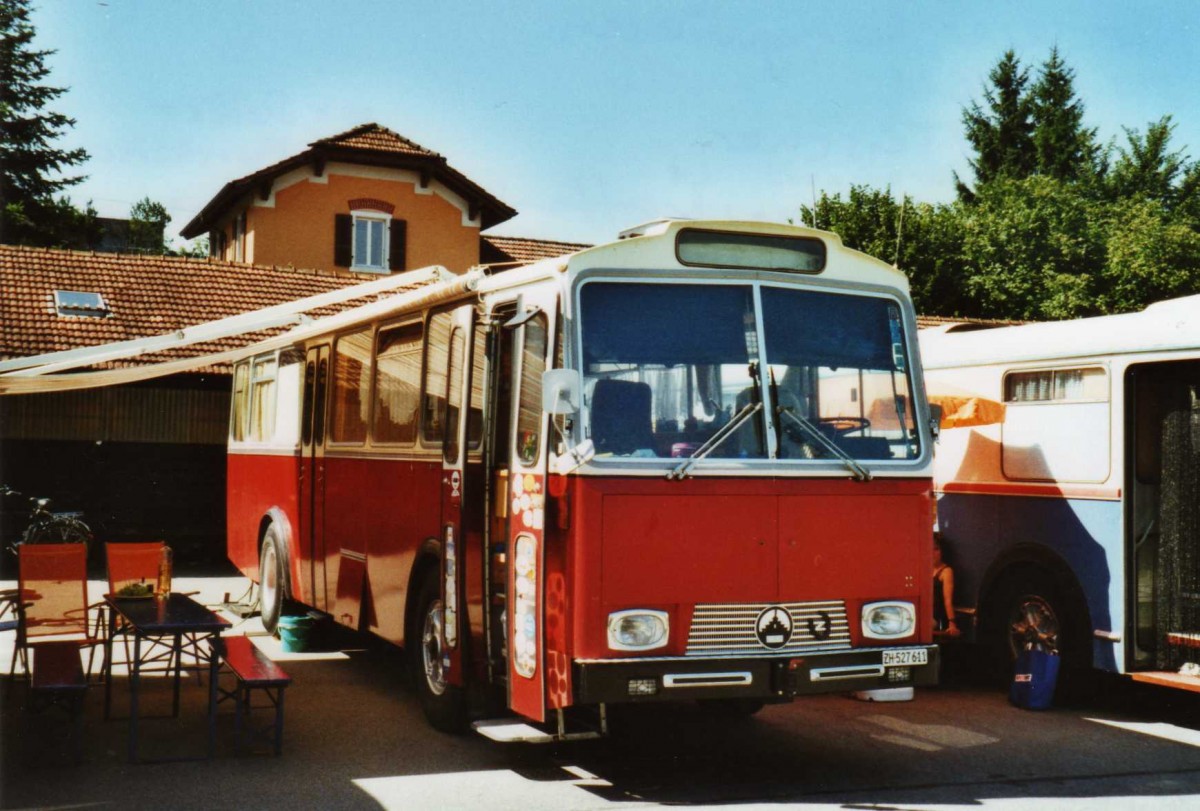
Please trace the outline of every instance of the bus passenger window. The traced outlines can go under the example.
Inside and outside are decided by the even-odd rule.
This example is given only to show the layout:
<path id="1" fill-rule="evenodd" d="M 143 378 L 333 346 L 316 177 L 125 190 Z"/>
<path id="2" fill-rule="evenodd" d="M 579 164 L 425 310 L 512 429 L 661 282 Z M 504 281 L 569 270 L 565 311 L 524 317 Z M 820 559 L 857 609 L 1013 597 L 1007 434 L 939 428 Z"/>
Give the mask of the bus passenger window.
<path id="1" fill-rule="evenodd" d="M 372 341 L 370 328 L 359 332 L 339 337 L 335 343 L 333 371 L 333 406 L 331 438 L 333 442 L 364 443 L 367 432 L 367 421 L 370 404 L 370 368 Z"/>
<path id="2" fill-rule="evenodd" d="M 429 444 L 440 444 L 445 435 L 444 416 L 444 401 L 446 390 L 446 371 L 448 360 L 448 350 L 452 317 L 450 312 L 438 312 L 430 317 L 426 340 L 422 418 L 423 423 L 422 436 L 424 441 Z"/>
<path id="3" fill-rule="evenodd" d="M 466 347 L 464 334 L 462 328 L 454 328 L 452 335 L 449 354 L 445 425 L 446 439 L 444 445 L 445 461 L 452 463 L 458 461 L 459 449 L 459 424 L 462 395 L 462 379 Z"/>
<path id="4" fill-rule="evenodd" d="M 423 328 L 420 321 L 380 331 L 377 342 L 373 438 L 374 442 L 412 444 L 416 441 L 420 385 L 421 351 Z"/>
<path id="5" fill-rule="evenodd" d="M 546 318 L 542 313 L 527 321 L 524 330 L 524 340 L 521 364 L 519 410 L 517 422 L 516 448 L 521 461 L 528 465 L 537 461 L 540 451 L 540 437 L 543 411 L 542 406 L 542 376 L 546 367 L 547 329 Z"/>
<path id="6" fill-rule="evenodd" d="M 264 441 L 270 439 L 274 434 L 275 417 L 277 359 L 272 356 L 265 358 L 255 359 L 252 364 L 249 431 L 250 438 L 256 441 Z"/>
<path id="7" fill-rule="evenodd" d="M 234 372 L 233 391 L 231 414 L 230 438 L 234 441 L 241 441 L 245 440 L 247 416 L 246 405 L 247 386 L 249 374 L 249 361 L 244 361 L 236 364 Z"/>

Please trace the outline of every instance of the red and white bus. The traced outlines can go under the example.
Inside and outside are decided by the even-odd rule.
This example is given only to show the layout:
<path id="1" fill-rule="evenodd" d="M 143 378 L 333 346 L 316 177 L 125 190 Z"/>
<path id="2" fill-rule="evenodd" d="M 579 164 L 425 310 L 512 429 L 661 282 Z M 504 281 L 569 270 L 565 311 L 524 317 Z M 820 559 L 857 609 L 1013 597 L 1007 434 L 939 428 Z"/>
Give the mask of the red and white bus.
<path id="1" fill-rule="evenodd" d="M 931 643 L 931 436 L 907 281 L 896 268 L 844 247 L 835 234 L 791 226 L 745 222 L 661 221 L 626 232 L 616 242 L 514 269 L 439 282 L 338 319 L 338 329 L 236 364 L 228 462 L 228 552 L 235 565 L 261 585 L 263 622 L 271 630 L 289 601 L 327 613 L 339 623 L 375 634 L 410 650 L 422 705 L 435 727 L 458 729 L 487 696 L 530 720 L 564 727 L 564 711 L 627 702 L 701 699 L 739 712 L 809 694 L 929 685 L 936 681 L 937 649 Z"/>

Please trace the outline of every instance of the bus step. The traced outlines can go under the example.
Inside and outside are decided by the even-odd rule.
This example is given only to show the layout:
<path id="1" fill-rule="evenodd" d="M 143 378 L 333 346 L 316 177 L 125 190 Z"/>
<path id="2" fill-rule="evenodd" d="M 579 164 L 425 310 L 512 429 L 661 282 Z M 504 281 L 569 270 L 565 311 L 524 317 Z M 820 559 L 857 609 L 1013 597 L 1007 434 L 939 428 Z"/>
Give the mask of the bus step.
<path id="1" fill-rule="evenodd" d="M 1173 671 L 1142 671 L 1129 674 L 1132 681 L 1193 692 L 1200 693 L 1200 678 L 1181 674 Z"/>
<path id="2" fill-rule="evenodd" d="M 1200 633 L 1192 632 L 1169 632 L 1166 636 L 1166 641 L 1168 645 L 1176 647 L 1200 648 Z"/>
<path id="3" fill-rule="evenodd" d="M 541 744 L 565 741 L 596 739 L 601 737 L 601 732 L 589 730 L 559 734 L 540 728 L 520 720 L 519 719 L 491 719 L 474 722 L 471 727 L 481 735 L 494 741 L 504 743 L 530 743 Z"/>

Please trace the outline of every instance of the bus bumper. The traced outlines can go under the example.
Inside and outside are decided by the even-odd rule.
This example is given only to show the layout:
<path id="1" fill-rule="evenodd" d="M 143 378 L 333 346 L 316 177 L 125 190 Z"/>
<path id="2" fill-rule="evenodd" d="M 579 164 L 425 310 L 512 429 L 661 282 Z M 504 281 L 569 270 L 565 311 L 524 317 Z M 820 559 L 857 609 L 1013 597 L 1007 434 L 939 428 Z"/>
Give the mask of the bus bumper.
<path id="1" fill-rule="evenodd" d="M 934 686 L 938 683 L 939 651 L 937 645 L 917 645 L 899 650 L 917 652 L 916 656 L 888 657 L 911 661 L 924 652 L 925 664 L 884 664 L 884 653 L 895 649 L 864 649 L 809 653 L 798 657 L 776 658 L 703 658 L 687 657 L 576 661 L 574 667 L 575 704 L 585 704 L 735 698 L 787 701 L 798 696 L 889 688 Z"/>

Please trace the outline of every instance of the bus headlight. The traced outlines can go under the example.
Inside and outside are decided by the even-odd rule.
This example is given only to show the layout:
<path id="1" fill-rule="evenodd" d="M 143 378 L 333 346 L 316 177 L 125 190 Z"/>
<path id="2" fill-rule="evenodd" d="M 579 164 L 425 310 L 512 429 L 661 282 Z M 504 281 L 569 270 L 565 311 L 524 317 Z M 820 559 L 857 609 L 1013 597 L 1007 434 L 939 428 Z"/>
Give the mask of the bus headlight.
<path id="1" fill-rule="evenodd" d="M 915 607 L 911 602 L 893 601 L 866 604 L 862 609 L 862 633 L 864 637 L 875 639 L 894 639 L 912 635 L 915 628 Z"/>
<path id="2" fill-rule="evenodd" d="M 669 625 L 668 614 L 662 611 L 636 609 L 613 612 L 608 619 L 608 647 L 613 650 L 649 650 L 665 646 L 668 638 Z"/>

